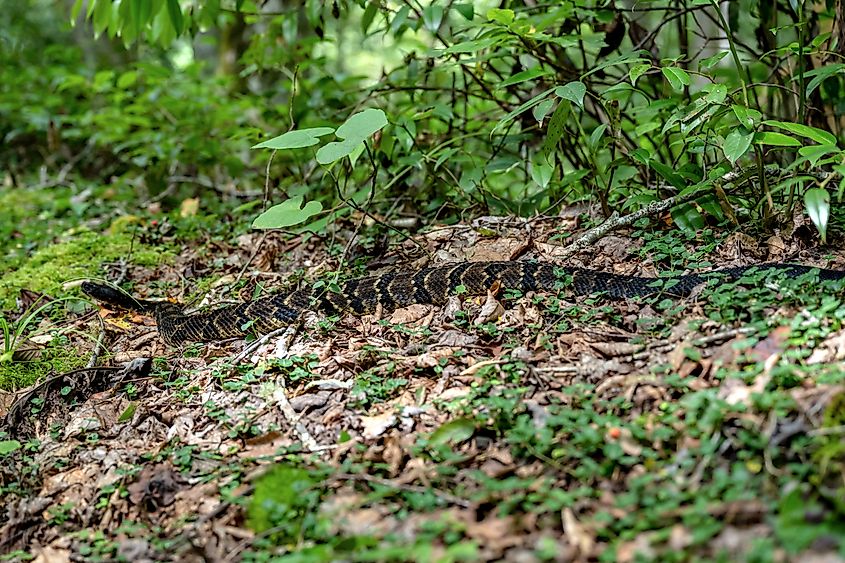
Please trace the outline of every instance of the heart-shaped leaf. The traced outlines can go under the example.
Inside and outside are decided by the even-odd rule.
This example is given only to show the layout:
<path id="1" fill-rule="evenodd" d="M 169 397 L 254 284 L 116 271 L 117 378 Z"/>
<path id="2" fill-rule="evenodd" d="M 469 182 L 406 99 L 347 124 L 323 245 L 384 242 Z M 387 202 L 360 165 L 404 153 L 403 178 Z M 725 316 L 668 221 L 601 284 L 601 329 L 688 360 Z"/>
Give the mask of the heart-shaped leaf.
<path id="1" fill-rule="evenodd" d="M 382 110 L 370 108 L 352 116 L 335 131 L 336 136 L 343 140 L 328 143 L 317 151 L 316 158 L 320 164 L 330 164 L 352 153 L 365 139 L 386 126 L 388 122 L 385 114 Z"/>
<path id="2" fill-rule="evenodd" d="M 273 206 L 257 217 L 253 222 L 252 227 L 256 229 L 275 229 L 287 227 L 305 222 L 310 217 L 318 213 L 322 210 L 322 203 L 315 201 L 309 201 L 303 207 L 303 196 L 296 196 L 280 204 Z"/>
<path id="3" fill-rule="evenodd" d="M 319 137 L 332 133 L 334 129 L 327 127 L 312 128 L 290 131 L 281 135 L 253 146 L 252 149 L 263 148 L 277 149 L 277 150 L 309 147 L 319 143 Z"/>
<path id="4" fill-rule="evenodd" d="M 541 188 L 545 189 L 551 179 L 554 169 L 545 159 L 542 155 L 537 155 L 532 160 L 530 168 L 530 174 L 535 183 Z"/>
<path id="5" fill-rule="evenodd" d="M 740 126 L 729 133 L 725 139 L 723 146 L 723 151 L 726 157 L 733 164 L 748 151 L 754 135 L 752 131 L 748 131 L 745 127 Z"/>
<path id="6" fill-rule="evenodd" d="M 557 96 L 572 102 L 583 108 L 583 100 L 586 93 L 586 86 L 581 82 L 575 81 L 556 88 L 555 93 Z"/>
<path id="7" fill-rule="evenodd" d="M 349 117 L 346 122 L 337 129 L 336 134 L 339 138 L 346 139 L 358 138 L 363 140 L 386 126 L 388 122 L 383 110 L 370 108 Z"/>

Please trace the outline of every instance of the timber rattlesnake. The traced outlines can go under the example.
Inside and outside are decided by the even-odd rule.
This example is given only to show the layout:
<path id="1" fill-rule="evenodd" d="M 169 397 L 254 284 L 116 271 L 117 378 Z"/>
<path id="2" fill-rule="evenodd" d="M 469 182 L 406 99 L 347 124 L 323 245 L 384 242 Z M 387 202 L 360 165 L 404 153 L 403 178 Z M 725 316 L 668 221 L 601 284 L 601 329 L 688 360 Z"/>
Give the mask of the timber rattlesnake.
<path id="1" fill-rule="evenodd" d="M 316 290 L 310 287 L 263 297 L 252 301 L 223 306 L 214 310 L 185 314 L 181 305 L 167 302 L 136 299 L 109 286 L 88 282 L 83 282 L 82 291 L 101 302 L 126 309 L 152 314 L 155 318 L 159 332 L 168 343 L 175 344 L 220 340 L 255 333 L 263 334 L 293 323 L 307 310 L 332 314 L 350 310 L 359 315 L 375 312 L 380 305 L 384 311 L 415 304 L 445 304 L 448 298 L 461 285 L 469 295 L 480 295 L 495 287 L 524 291 L 568 291 L 580 295 L 602 292 L 614 299 L 644 296 L 660 293 L 680 297 L 689 295 L 695 287 L 714 277 L 736 280 L 749 271 L 778 271 L 791 278 L 816 270 L 820 280 L 845 279 L 845 271 L 823 269 L 791 264 L 770 264 L 728 268 L 705 273 L 696 273 L 663 278 L 652 278 L 621 275 L 574 267 L 563 267 L 541 262 L 503 261 L 499 262 L 466 262 L 405 272 L 399 271 L 355 279 L 341 283 L 338 291 Z"/>

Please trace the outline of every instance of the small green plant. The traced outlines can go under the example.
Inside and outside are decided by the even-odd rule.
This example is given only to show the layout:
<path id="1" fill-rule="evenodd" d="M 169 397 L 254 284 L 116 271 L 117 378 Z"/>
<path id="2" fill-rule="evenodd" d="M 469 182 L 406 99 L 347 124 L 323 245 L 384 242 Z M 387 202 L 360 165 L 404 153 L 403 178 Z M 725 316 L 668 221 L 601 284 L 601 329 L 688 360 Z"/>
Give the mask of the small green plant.
<path id="1" fill-rule="evenodd" d="M 277 464 L 258 480 L 247 510 L 247 525 L 257 533 L 266 535 L 278 543 L 294 543 L 306 538 L 319 539 L 324 538 L 330 523 L 318 514 L 317 509 L 324 493 L 319 480 L 319 476 L 312 471 L 286 464 Z"/>
<path id="2" fill-rule="evenodd" d="M 73 510 L 75 506 L 75 504 L 71 502 L 70 502 L 59 505 L 55 505 L 48 508 L 49 520 L 52 525 L 60 526 L 70 519 Z"/>
<path id="3" fill-rule="evenodd" d="M 51 300 L 41 304 L 37 301 L 33 304 L 28 309 L 17 322 L 10 322 L 4 316 L 0 315 L 0 331 L 2 331 L 2 350 L 0 350 L 0 366 L 14 361 L 15 352 L 24 340 L 24 336 L 31 336 L 39 331 L 31 330 L 39 318 L 40 314 L 57 303 L 68 301 L 73 298 L 61 298 L 63 299 Z"/>

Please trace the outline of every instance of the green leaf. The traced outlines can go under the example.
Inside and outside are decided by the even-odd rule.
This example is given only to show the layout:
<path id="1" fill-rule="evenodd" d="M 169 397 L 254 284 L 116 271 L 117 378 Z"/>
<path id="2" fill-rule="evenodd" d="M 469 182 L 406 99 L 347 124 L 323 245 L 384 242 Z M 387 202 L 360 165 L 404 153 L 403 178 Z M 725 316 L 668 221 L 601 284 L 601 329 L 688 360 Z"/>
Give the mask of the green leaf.
<path id="1" fill-rule="evenodd" d="M 656 160 L 650 160 L 648 164 L 654 170 L 674 187 L 682 191 L 686 187 L 686 183 L 681 175 L 680 175 L 672 168 Z"/>
<path id="2" fill-rule="evenodd" d="M 798 151 L 799 155 L 805 158 L 810 162 L 812 166 L 816 166 L 816 165 L 820 159 L 826 156 L 839 151 L 838 147 L 836 145 L 828 144 L 822 145 L 812 145 L 801 147 Z"/>
<path id="3" fill-rule="evenodd" d="M 132 1 L 132 15 L 134 28 L 136 37 L 140 36 L 142 30 L 146 27 L 151 15 L 151 4 L 149 1 L 139 0 Z"/>
<path id="4" fill-rule="evenodd" d="M 651 158 L 651 156 L 648 150 L 644 148 L 638 148 L 630 152 L 631 159 L 643 165 L 648 165 Z"/>
<path id="5" fill-rule="evenodd" d="M 754 136 L 753 142 L 758 144 L 767 145 L 787 147 L 800 147 L 801 143 L 797 140 L 784 134 L 775 132 L 764 131 L 755 133 Z"/>
<path id="6" fill-rule="evenodd" d="M 537 121 L 541 123 L 552 107 L 555 101 L 551 99 L 546 99 L 532 109 L 532 114 Z"/>
<path id="7" fill-rule="evenodd" d="M 406 25 L 409 13 L 410 13 L 410 8 L 407 4 L 398 9 L 394 18 L 391 22 L 391 31 L 395 34 L 393 35 L 399 36 L 403 31 Z"/>
<path id="8" fill-rule="evenodd" d="M 0 455 L 5 455 L 13 452 L 21 448 L 22 444 L 16 440 L 4 440 L 0 442 Z"/>
<path id="9" fill-rule="evenodd" d="M 551 178 L 554 170 L 553 166 L 546 161 L 541 155 L 537 155 L 532 161 L 530 167 L 530 172 L 532 179 L 541 189 L 545 189 Z"/>
<path id="10" fill-rule="evenodd" d="M 564 101 L 560 101 L 556 109 L 549 122 L 546 136 L 541 147 L 541 153 L 547 162 L 551 162 L 550 157 L 555 150 L 559 141 L 562 137 L 565 131 L 565 123 L 570 113 L 570 104 Z"/>
<path id="11" fill-rule="evenodd" d="M 671 209 L 670 213 L 676 225 L 682 230 L 689 233 L 696 233 L 705 227 L 706 223 L 700 212 L 691 204 L 685 203 L 676 206 Z"/>
<path id="12" fill-rule="evenodd" d="M 74 25 L 78 17 L 82 7 L 83 0 L 75 0 L 71 10 L 71 24 Z"/>
<path id="13" fill-rule="evenodd" d="M 126 422 L 131 421 L 137 409 L 138 403 L 133 401 L 129 403 L 124 411 L 120 415 L 117 420 L 118 423 L 122 423 Z"/>
<path id="14" fill-rule="evenodd" d="M 699 63 L 699 70 L 707 70 L 713 67 L 721 61 L 725 57 L 730 53 L 726 50 L 701 60 Z"/>
<path id="15" fill-rule="evenodd" d="M 703 103 L 710 104 L 721 105 L 726 99 L 728 92 L 727 87 L 722 84 L 712 84 L 704 87 L 703 90 L 707 93 L 701 99 Z"/>
<path id="16" fill-rule="evenodd" d="M 167 9 L 171 25 L 177 36 L 181 34 L 183 29 L 183 15 L 178 0 L 166 0 L 167 4 Z"/>
<path id="17" fill-rule="evenodd" d="M 305 129 L 290 131 L 274 138 L 255 145 L 251 147 L 252 149 L 263 148 L 278 149 L 276 150 L 310 147 L 319 143 L 319 137 L 335 132 L 334 129 L 327 127 L 318 127 Z"/>
<path id="18" fill-rule="evenodd" d="M 729 132 L 725 140 L 722 147 L 726 158 L 733 164 L 747 152 L 751 145 L 754 135 L 752 132 L 741 126 Z"/>
<path id="19" fill-rule="evenodd" d="M 277 229 L 299 224 L 304 222 L 310 217 L 322 211 L 322 204 L 317 201 L 309 201 L 303 206 L 303 196 L 296 196 L 280 204 L 273 206 L 260 215 L 253 221 L 252 228 L 259 229 Z"/>
<path id="20" fill-rule="evenodd" d="M 809 97 L 818 86 L 828 78 L 836 74 L 845 73 L 845 64 L 839 64 L 828 64 L 816 69 L 806 72 L 804 76 L 807 77 L 813 77 L 807 85 L 806 90 L 806 95 Z"/>
<path id="21" fill-rule="evenodd" d="M 456 4 L 451 7 L 454 9 L 467 20 L 471 22 L 474 17 L 474 4 Z"/>
<path id="22" fill-rule="evenodd" d="M 339 138 L 348 139 L 357 138 L 362 140 L 366 138 L 385 127 L 388 123 L 386 116 L 383 110 L 379 109 L 370 108 L 351 116 L 346 122 L 337 129 L 336 134 Z"/>
<path id="23" fill-rule="evenodd" d="M 820 144 L 827 145 L 831 144 L 835 145 L 837 141 L 836 137 L 830 132 L 810 126 L 799 123 L 794 123 L 770 120 L 762 122 L 765 125 L 780 128 L 810 139 Z"/>
<path id="24" fill-rule="evenodd" d="M 786 557 L 790 559 L 799 560 L 798 554 L 811 546 L 813 542 L 822 538 L 840 538 L 845 537 L 845 526 L 836 510 L 827 509 L 806 487 L 796 486 L 783 496 L 778 503 L 777 515 L 773 522 L 776 536 L 778 541 L 792 557 Z M 842 544 L 840 539 L 839 543 L 840 549 Z"/>
<path id="25" fill-rule="evenodd" d="M 432 33 L 436 33 L 440 27 L 441 23 L 442 23 L 444 11 L 442 6 L 433 3 L 424 8 L 423 13 L 423 22 L 425 27 Z"/>
<path id="26" fill-rule="evenodd" d="M 557 96 L 572 102 L 583 108 L 583 100 L 586 93 L 586 87 L 581 81 L 575 81 L 556 88 L 555 93 Z"/>
<path id="27" fill-rule="evenodd" d="M 732 105 L 731 108 L 741 125 L 745 126 L 749 130 L 753 129 L 762 117 L 762 115 L 759 111 L 739 105 Z"/>
<path id="28" fill-rule="evenodd" d="M 117 87 L 121 89 L 125 89 L 135 84 L 137 80 L 137 71 L 127 71 L 120 75 L 117 80 Z"/>
<path id="29" fill-rule="evenodd" d="M 811 188 L 806 191 L 804 195 L 804 200 L 807 211 L 810 218 L 819 231 L 821 237 L 822 243 L 826 243 L 826 233 L 830 211 L 830 196 L 826 189 L 822 188 Z"/>
<path id="30" fill-rule="evenodd" d="M 696 202 L 704 211 L 720 222 L 726 219 L 724 211 L 718 200 L 714 194 L 708 194 L 703 197 L 697 199 Z"/>
<path id="31" fill-rule="evenodd" d="M 285 464 L 276 464 L 255 480 L 254 491 L 246 509 L 246 524 L 250 529 L 259 534 L 270 535 L 268 531 L 274 531 L 287 542 L 296 541 L 300 534 L 305 518 L 315 512 L 315 507 L 311 506 L 312 491 L 318 489 L 319 477 L 303 468 Z"/>
<path id="32" fill-rule="evenodd" d="M 601 124 L 592 131 L 589 140 L 588 145 L 593 152 L 597 151 L 599 147 L 599 144 L 605 133 L 608 127 L 608 124 Z"/>
<path id="33" fill-rule="evenodd" d="M 472 437 L 476 430 L 475 422 L 467 418 L 458 418 L 447 422 L 442 425 L 429 436 L 429 443 L 432 445 L 440 445 L 449 443 L 454 444 L 462 442 Z"/>
<path id="34" fill-rule="evenodd" d="M 104 31 L 108 26 L 110 22 L 112 14 L 112 2 L 109 0 L 98 0 L 94 9 L 93 18 L 93 24 L 96 36 Z"/>
<path id="35" fill-rule="evenodd" d="M 650 57 L 650 53 L 645 50 L 642 49 L 624 54 L 614 58 L 608 59 L 603 62 L 590 67 L 590 70 L 582 75 L 581 79 L 601 71 L 607 68 L 619 65 L 638 64 L 642 64 L 649 61 L 646 57 Z"/>
<path id="36" fill-rule="evenodd" d="M 367 5 L 367 6 L 362 17 L 361 24 L 362 33 L 366 35 L 369 28 L 373 21 L 375 16 L 378 12 L 379 4 L 379 0 L 371 0 Z"/>
<path id="37" fill-rule="evenodd" d="M 679 67 L 662 67 L 661 71 L 674 90 L 678 91 L 682 91 L 685 86 L 689 86 L 691 82 L 689 74 L 684 70 Z"/>
<path id="38" fill-rule="evenodd" d="M 491 20 L 506 26 L 511 24 L 514 20 L 515 14 L 513 10 L 507 9 L 491 8 L 487 13 L 487 19 Z"/>
<path id="39" fill-rule="evenodd" d="M 369 108 L 352 116 L 336 130 L 335 135 L 343 141 L 327 143 L 316 152 L 316 160 L 321 164 L 330 164 L 352 153 L 366 138 L 385 127 L 388 123 L 385 113 L 379 109 Z"/>
<path id="40" fill-rule="evenodd" d="M 629 78 L 632 84 L 635 85 L 638 79 L 652 68 L 650 64 L 639 64 L 631 67 L 629 71 Z"/>
<path id="41" fill-rule="evenodd" d="M 491 134 L 509 122 L 515 117 L 537 105 L 554 91 L 554 87 L 538 94 L 531 99 L 525 102 L 502 118 L 496 125 L 491 132 Z"/>
<path id="42" fill-rule="evenodd" d="M 532 68 L 515 74 L 498 84 L 497 89 L 502 89 L 508 86 L 519 83 L 539 77 L 551 74 L 551 71 L 539 66 Z"/>

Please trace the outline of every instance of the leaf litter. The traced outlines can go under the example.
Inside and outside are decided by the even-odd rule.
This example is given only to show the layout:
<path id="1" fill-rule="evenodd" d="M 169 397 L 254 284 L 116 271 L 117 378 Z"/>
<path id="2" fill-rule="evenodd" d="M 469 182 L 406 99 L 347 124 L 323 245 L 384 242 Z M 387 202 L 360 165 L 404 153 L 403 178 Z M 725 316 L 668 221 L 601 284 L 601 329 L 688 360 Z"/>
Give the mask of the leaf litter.
<path id="1" fill-rule="evenodd" d="M 485 297 L 451 298 L 446 306 L 417 305 L 376 315 L 327 319 L 312 314 L 286 336 L 271 339 L 232 364 L 245 344 L 239 341 L 173 349 L 160 342 L 145 317 L 101 310 L 108 354 L 100 363 L 117 368 L 136 358 L 154 358 L 151 371 L 104 385 L 102 374 L 74 391 L 72 403 L 56 391 L 15 410 L 4 406 L 9 435 L 32 445 L 7 458 L 0 472 L 6 519 L 0 526 L 0 549 L 28 553 L 40 560 L 65 560 L 99 548 L 100 556 L 182 561 L 198 549 L 205 559 L 233 559 L 264 548 L 283 553 L 329 545 L 328 558 L 356 557 L 341 540 L 359 538 L 359 555 L 396 545 L 437 559 L 464 545 L 468 559 L 589 560 L 611 548 L 619 562 L 680 551 L 711 558 L 725 551 L 747 554 L 762 537 L 774 542 L 782 531 L 774 521 L 784 472 L 775 463 L 811 462 L 798 448 L 803 437 L 824 431 L 824 412 L 843 398 L 842 330 L 827 330 L 808 351 L 806 365 L 819 367 L 817 380 L 801 371 L 796 310 L 773 300 L 764 313 L 786 319 L 767 333 L 750 333 L 745 318 L 722 323 L 699 296 L 674 313 L 663 303 L 606 302 L 593 297 L 570 300 L 540 295 L 512 296 L 493 287 Z M 273 234 L 249 235 L 209 252 L 187 249 L 170 265 L 153 269 L 133 267 L 126 272 L 141 295 L 169 296 L 204 304 L 252 297 L 266 288 L 286 285 L 280 272 L 296 272 L 290 282 L 320 278 L 338 265 L 321 241 L 286 241 Z M 477 219 L 472 226 L 438 227 L 415 239 L 436 260 L 555 259 L 560 243 L 555 237 L 556 219 L 516 220 L 493 218 Z M 306 468 L 302 491 L 286 504 L 290 531 L 257 527 L 247 514 L 252 496 L 272 465 Z M 569 260 L 569 264 L 627 274 L 651 275 L 665 268 L 642 260 L 643 240 L 624 234 L 601 239 L 592 252 Z M 727 255 L 708 257 L 713 264 L 741 261 L 749 241 L 734 237 L 719 247 Z M 752 494 L 733 493 L 721 479 L 740 470 Z M 802 554 L 829 555 L 836 551 L 819 536 Z M 402 245 L 396 262 L 420 266 L 426 259 L 407 256 L 417 245 Z M 766 393 L 791 403 L 779 412 L 759 402 Z M 774 447 L 745 444 L 751 428 Z M 830 451 L 826 468 L 842 467 L 842 453 Z M 94 333 L 101 329 L 88 317 L 80 317 L 79 328 Z M 198 292 L 198 274 L 217 280 Z M 785 249 L 794 243 L 780 239 L 767 245 Z M 724 403 L 716 420 L 710 405 Z M 92 349 L 76 341 L 81 355 Z M 824 324 L 808 315 L 806 323 Z"/>

